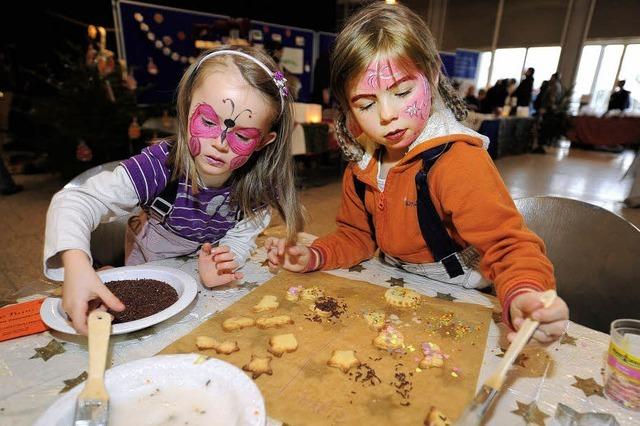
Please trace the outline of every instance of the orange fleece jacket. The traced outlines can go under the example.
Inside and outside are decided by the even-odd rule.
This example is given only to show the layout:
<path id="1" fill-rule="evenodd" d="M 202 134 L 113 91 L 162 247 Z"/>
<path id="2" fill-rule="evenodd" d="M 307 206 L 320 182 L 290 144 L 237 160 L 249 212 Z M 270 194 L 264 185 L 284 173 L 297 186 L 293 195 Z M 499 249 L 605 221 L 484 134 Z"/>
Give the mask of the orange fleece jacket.
<path id="1" fill-rule="evenodd" d="M 375 154 L 364 170 L 352 162 L 344 174 L 342 204 L 336 219 L 338 230 L 317 240 L 311 245 L 321 252 L 322 263 L 318 268 L 325 270 L 350 267 L 374 255 L 377 246 L 372 238 L 366 212 L 354 189 L 353 175 L 366 184 L 365 201 L 368 210 L 373 216 L 377 245 L 385 253 L 411 263 L 425 263 L 435 261 L 422 236 L 417 219 L 417 195 L 415 176 L 423 165 L 419 153 L 445 143 L 454 142 L 449 150 L 440 157 L 431 168 L 428 178 L 430 195 L 451 236 L 463 247 L 474 246 L 481 256 L 480 269 L 485 278 L 494 283 L 499 300 L 505 309 L 517 292 L 527 288 L 541 291 L 555 287 L 553 266 L 545 255 L 545 247 L 541 239 L 527 228 L 495 166 L 478 138 L 463 134 L 452 134 L 427 140 L 413 148 L 389 171 L 383 192 L 378 191 L 377 182 L 378 163 Z"/>

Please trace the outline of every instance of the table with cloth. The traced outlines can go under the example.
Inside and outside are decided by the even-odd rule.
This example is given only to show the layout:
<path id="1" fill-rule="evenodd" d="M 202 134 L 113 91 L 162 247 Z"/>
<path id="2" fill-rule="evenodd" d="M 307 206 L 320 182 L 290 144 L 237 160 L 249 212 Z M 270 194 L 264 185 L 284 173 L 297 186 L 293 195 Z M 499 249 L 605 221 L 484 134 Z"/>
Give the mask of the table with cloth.
<path id="1" fill-rule="evenodd" d="M 501 117 L 497 118 L 487 118 L 482 120 L 477 130 L 480 133 L 488 137 L 490 141 L 488 151 L 492 158 L 495 159 L 505 156 L 523 154 L 531 151 L 534 142 L 535 120 L 533 117 Z"/>
<path id="2" fill-rule="evenodd" d="M 612 413 L 621 425 L 640 424 L 640 413 L 627 410 L 604 397 L 601 386 L 610 336 L 574 323 L 569 323 L 566 333 L 560 340 L 546 347 L 532 343 L 528 345 L 509 374 L 505 388 L 488 415 L 488 425 L 524 424 L 526 420 L 538 424 L 549 424 L 560 402 L 580 412 Z M 30 425 L 61 395 L 83 380 L 88 359 L 86 338 L 49 331 L 0 343 L 0 425 Z M 259 294 L 261 286 L 274 278 L 266 266 L 266 252 L 259 248 L 243 268 L 245 276 L 241 283 L 210 291 L 201 286 L 195 301 L 180 314 L 153 327 L 129 334 L 112 336 L 111 355 L 112 366 L 152 356 L 185 342 L 194 329 L 216 319 L 216 314 L 228 309 L 232 312 L 241 298 Z M 340 277 L 365 282 L 382 288 L 399 285 L 415 290 L 434 302 L 460 308 L 462 303 L 477 305 L 479 310 L 488 309 L 482 328 L 486 336 L 486 346 L 481 345 L 477 379 L 471 387 L 479 386 L 493 371 L 504 353 L 506 328 L 500 321 L 499 305 L 492 295 L 435 281 L 398 270 L 374 258 L 349 269 L 330 272 L 333 281 L 340 282 Z M 265 396 L 269 425 L 288 421 L 286 409 L 274 412 L 269 389 L 262 387 L 261 377 L 255 381 Z M 155 264 L 177 268 L 197 279 L 196 260 L 192 258 L 179 258 L 160 261 Z M 413 395 L 412 402 L 428 408 L 430 395 Z M 321 413 L 312 412 L 326 409 L 308 402 L 311 418 L 322 418 Z M 378 424 L 385 414 L 362 420 L 367 424 Z M 414 381 L 429 372 L 415 370 L 411 375 Z M 310 323 L 301 321 L 292 326 L 293 332 Z M 464 367 L 452 372 L 457 371 L 462 377 L 466 374 Z M 404 362 L 412 362 L 411 353 Z M 302 235 L 309 241 L 313 237 Z M 452 384 L 456 378 L 449 377 Z"/>
<path id="3" fill-rule="evenodd" d="M 627 145 L 640 144 L 640 117 L 606 117 L 584 116 L 576 116 L 571 118 L 571 128 L 567 133 L 568 139 L 574 142 L 595 146 Z"/>

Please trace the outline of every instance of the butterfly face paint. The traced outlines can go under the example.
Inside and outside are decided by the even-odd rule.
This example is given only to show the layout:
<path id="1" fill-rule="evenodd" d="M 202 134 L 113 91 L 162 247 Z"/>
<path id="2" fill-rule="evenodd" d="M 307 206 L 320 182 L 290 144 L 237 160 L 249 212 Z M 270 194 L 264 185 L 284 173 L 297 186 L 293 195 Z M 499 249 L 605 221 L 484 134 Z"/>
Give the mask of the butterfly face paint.
<path id="1" fill-rule="evenodd" d="M 198 104 L 192 115 L 190 122 L 190 133 L 189 148 L 192 155 L 196 158 L 202 151 L 202 139 L 219 139 L 222 146 L 228 145 L 232 152 L 238 155 L 229 161 L 230 169 L 236 169 L 246 163 L 250 156 L 257 149 L 262 137 L 262 133 L 259 129 L 246 127 L 238 127 L 236 121 L 243 114 L 247 113 L 250 119 L 253 112 L 249 109 L 245 109 L 235 115 L 235 102 L 229 98 L 225 98 L 222 102 L 231 106 L 231 113 L 228 119 L 221 120 L 213 107 L 205 103 Z M 215 157 L 210 163 L 215 165 L 223 161 Z"/>
<path id="2" fill-rule="evenodd" d="M 385 145 L 390 149 L 406 149 L 417 137 L 422 131 L 429 117 L 431 105 L 431 95 L 430 86 L 425 76 L 414 67 L 407 70 L 407 66 L 396 59 L 384 59 L 370 63 L 360 78 L 349 91 L 351 110 L 355 119 L 364 133 L 379 144 Z"/>

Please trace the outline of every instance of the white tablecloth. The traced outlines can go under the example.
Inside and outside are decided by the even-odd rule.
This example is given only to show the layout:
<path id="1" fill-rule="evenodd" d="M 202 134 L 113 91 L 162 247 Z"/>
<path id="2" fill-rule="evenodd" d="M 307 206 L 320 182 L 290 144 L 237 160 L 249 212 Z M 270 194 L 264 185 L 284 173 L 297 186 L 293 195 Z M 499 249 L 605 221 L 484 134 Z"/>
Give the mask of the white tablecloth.
<path id="1" fill-rule="evenodd" d="M 607 335 L 571 322 L 563 343 L 557 342 L 547 347 L 532 345 L 527 348 L 528 359 L 520 366 L 513 368 L 507 380 L 508 386 L 496 400 L 487 425 L 511 425 L 524 424 L 524 419 L 513 413 L 520 405 L 535 402 L 540 410 L 547 415 L 546 424 L 554 424 L 553 418 L 557 404 L 561 402 L 580 412 L 598 411 L 613 414 L 621 425 L 640 425 L 640 413 L 627 410 L 597 394 L 586 396 L 584 391 L 572 385 L 580 379 L 594 379 L 597 384 L 603 385 L 604 362 L 609 340 Z M 57 399 L 67 380 L 77 377 L 87 368 L 87 354 L 86 339 L 54 332 L 47 332 L 0 343 L 0 425 L 31 425 L 47 407 Z M 212 291 L 202 288 L 193 304 L 175 317 L 151 328 L 127 335 L 112 337 L 111 361 L 115 365 L 151 356 L 190 331 L 210 316 L 232 304 L 257 286 L 273 276 L 261 263 L 266 258 L 264 251 L 258 250 L 243 270 L 248 285 Z M 406 286 L 429 296 L 435 296 L 438 292 L 452 295 L 457 301 L 480 304 L 498 310 L 496 299 L 479 292 L 437 282 L 403 272 L 372 259 L 362 264 L 365 269 L 360 272 L 341 270 L 331 272 L 337 275 L 387 286 L 390 277 L 403 278 Z M 492 321 L 478 387 L 490 373 L 500 360 L 500 344 L 504 345 L 505 327 Z M 53 338 L 63 343 L 64 352 L 45 361 L 40 357 L 34 357 L 36 348 L 47 346 Z M 194 260 L 170 259 L 155 263 L 178 268 L 197 278 Z M 546 353 L 551 361 L 546 363 Z"/>

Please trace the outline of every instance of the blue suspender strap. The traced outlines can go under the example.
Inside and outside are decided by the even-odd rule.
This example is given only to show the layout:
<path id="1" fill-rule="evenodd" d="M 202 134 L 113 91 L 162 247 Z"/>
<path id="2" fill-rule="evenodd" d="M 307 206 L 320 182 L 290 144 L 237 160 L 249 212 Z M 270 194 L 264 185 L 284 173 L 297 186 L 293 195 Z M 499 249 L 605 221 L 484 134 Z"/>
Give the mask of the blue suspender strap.
<path id="1" fill-rule="evenodd" d="M 422 235 L 427 246 L 433 254 L 436 261 L 442 262 L 448 274 L 452 278 L 464 274 L 461 264 L 455 254 L 462 248 L 451 238 L 431 199 L 428 187 L 428 173 L 431 167 L 439 157 L 450 148 L 450 144 L 433 148 L 422 153 L 423 167 L 417 174 L 415 178 L 417 193 L 417 212 L 418 220 Z"/>
<path id="2" fill-rule="evenodd" d="M 179 181 L 177 180 L 170 181 L 160 194 L 153 200 L 148 209 L 149 215 L 161 223 L 165 222 L 166 218 L 173 209 L 173 207 L 176 198 Z"/>
<path id="3" fill-rule="evenodd" d="M 366 206 L 365 199 L 366 185 L 362 181 L 358 180 L 354 173 L 353 180 L 355 191 L 358 197 L 361 201 L 364 210 L 367 215 L 367 218 L 372 239 L 377 246 L 375 228 L 373 221 L 372 215 L 367 211 Z"/>

